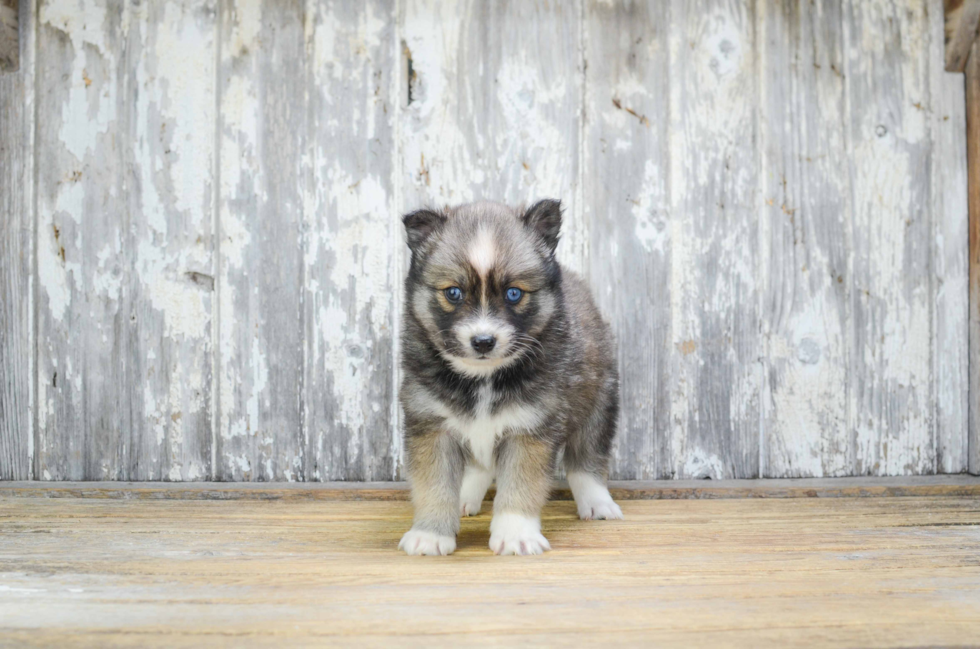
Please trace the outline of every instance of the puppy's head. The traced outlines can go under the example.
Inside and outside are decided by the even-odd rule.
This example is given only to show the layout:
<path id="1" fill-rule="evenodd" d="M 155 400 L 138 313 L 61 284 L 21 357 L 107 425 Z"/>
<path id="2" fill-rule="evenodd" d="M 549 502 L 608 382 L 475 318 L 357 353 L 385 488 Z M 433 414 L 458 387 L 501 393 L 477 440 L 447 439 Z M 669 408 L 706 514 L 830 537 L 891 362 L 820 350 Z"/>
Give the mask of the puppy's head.
<path id="1" fill-rule="evenodd" d="M 543 353 L 538 338 L 551 319 L 557 306 L 560 269 L 554 255 L 559 235 L 561 215 L 560 201 L 544 200 L 527 209 L 516 209 L 497 203 L 485 202 L 462 205 L 440 211 L 422 210 L 406 215 L 404 219 L 412 260 L 408 283 L 409 308 L 441 355 L 457 372 L 472 377 L 485 377 L 523 357 L 532 357 Z"/>

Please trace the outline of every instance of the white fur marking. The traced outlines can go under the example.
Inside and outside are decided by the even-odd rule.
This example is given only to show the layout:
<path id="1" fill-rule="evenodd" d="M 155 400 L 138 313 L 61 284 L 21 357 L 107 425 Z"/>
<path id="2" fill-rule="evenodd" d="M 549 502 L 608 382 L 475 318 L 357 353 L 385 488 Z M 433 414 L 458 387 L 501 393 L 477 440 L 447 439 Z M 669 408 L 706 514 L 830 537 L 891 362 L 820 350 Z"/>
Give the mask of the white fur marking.
<path id="1" fill-rule="evenodd" d="M 480 387 L 475 417 L 470 417 L 457 415 L 443 404 L 440 400 L 425 390 L 419 390 L 410 394 L 409 398 L 413 409 L 418 412 L 431 414 L 443 418 L 446 429 L 464 443 L 468 443 L 475 462 L 488 471 L 493 468 L 493 452 L 499 438 L 508 430 L 519 434 L 533 430 L 543 422 L 544 412 L 530 405 L 518 405 L 507 407 L 492 415 L 489 414 L 493 393 L 490 385 Z"/>
<path id="2" fill-rule="evenodd" d="M 580 518 L 584 520 L 622 519 L 623 515 L 619 506 L 613 501 L 606 485 L 593 475 L 585 472 L 572 472 L 568 474 L 567 479 L 575 500 Z"/>
<path id="3" fill-rule="evenodd" d="M 492 472 L 472 464 L 467 464 L 463 477 L 460 498 L 460 512 L 462 516 L 475 516 L 480 512 L 485 495 L 494 477 Z"/>
<path id="4" fill-rule="evenodd" d="M 439 556 L 452 554 L 456 547 L 456 540 L 452 537 L 437 534 L 431 531 L 411 529 L 403 535 L 398 547 L 409 555 Z"/>
<path id="5" fill-rule="evenodd" d="M 551 549 L 549 542 L 540 532 L 540 518 L 514 513 L 505 512 L 493 515 L 490 526 L 491 534 L 489 544 L 492 551 L 498 555 L 533 555 L 540 554 Z"/>
<path id="6" fill-rule="evenodd" d="M 469 261 L 473 267 L 481 277 L 486 275 L 493 266 L 496 258 L 496 249 L 492 233 L 487 228 L 481 228 L 477 233 L 470 245 L 469 250 Z"/>
<path id="7" fill-rule="evenodd" d="M 541 412 L 529 406 L 518 405 L 505 408 L 491 415 L 490 412 L 493 396 L 492 386 L 486 385 L 480 388 L 475 418 L 452 416 L 446 418 L 446 426 L 468 444 L 475 461 L 485 469 L 491 469 L 493 465 L 493 454 L 497 441 L 506 430 L 521 432 L 531 430 L 540 424 L 542 416 Z"/>

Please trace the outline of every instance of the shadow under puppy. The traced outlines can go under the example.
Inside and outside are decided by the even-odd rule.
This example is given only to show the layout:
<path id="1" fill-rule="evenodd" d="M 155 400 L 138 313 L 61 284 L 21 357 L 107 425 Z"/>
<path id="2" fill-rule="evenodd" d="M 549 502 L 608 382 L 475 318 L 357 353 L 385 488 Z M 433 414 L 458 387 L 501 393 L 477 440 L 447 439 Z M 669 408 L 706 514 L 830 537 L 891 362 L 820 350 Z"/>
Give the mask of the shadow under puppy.
<path id="1" fill-rule="evenodd" d="M 402 342 L 403 381 L 400 398 L 405 414 L 405 446 L 415 514 L 412 529 L 404 535 L 398 547 L 411 555 L 446 555 L 455 551 L 460 515 L 477 515 L 486 491 L 495 477 L 497 485 L 489 546 L 497 554 L 539 554 L 551 548 L 541 532 L 540 512 L 548 497 L 558 453 L 564 447 L 563 462 L 581 519 L 623 518 L 620 509 L 611 498 L 606 485 L 610 447 L 616 431 L 619 403 L 615 348 L 609 327 L 602 319 L 583 280 L 561 267 L 555 257 L 561 222 L 560 201 L 544 200 L 525 210 L 487 201 L 438 210 L 420 210 L 403 217 L 412 260 L 407 280 Z"/>

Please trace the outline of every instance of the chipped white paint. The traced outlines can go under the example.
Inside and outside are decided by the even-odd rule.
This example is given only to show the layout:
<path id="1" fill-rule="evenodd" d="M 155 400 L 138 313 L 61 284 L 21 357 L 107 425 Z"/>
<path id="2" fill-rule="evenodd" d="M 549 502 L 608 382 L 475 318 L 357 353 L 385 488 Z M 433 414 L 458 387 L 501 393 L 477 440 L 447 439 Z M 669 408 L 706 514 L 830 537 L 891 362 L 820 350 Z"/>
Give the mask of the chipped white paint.
<path id="1" fill-rule="evenodd" d="M 58 1 L 39 3 L 39 80 L 46 97 L 36 155 L 47 161 L 38 184 L 38 214 L 39 352 L 38 383 L 44 382 L 43 404 L 38 413 L 38 466 L 52 478 L 192 479 L 207 472 L 210 386 L 210 168 L 213 140 L 213 17 L 205 7 L 177 2 L 114 7 L 98 0 Z"/>
<path id="2" fill-rule="evenodd" d="M 942 13 L 938 0 L 822 0 L 811 4 L 764 1 L 496 3 L 407 0 L 194 3 L 174 0 L 116 6 L 101 0 L 43 0 L 37 8 L 38 61 L 28 63 L 27 104 L 42 96 L 31 163 L 38 164 L 35 262 L 37 298 L 36 428 L 24 443 L 0 438 L 0 476 L 23 474 L 33 455 L 40 478 L 333 480 L 401 478 L 396 366 L 400 283 L 406 258 L 398 214 L 418 207 L 487 198 L 517 203 L 558 196 L 566 208 L 560 259 L 587 277 L 619 337 L 623 411 L 611 469 L 616 478 L 805 476 L 961 472 L 966 464 L 966 208 L 962 82 L 943 72 Z M 454 423 L 486 462 L 501 427 L 534 425 L 523 413 L 510 411 L 476 432 L 471 421 Z M 475 260 L 486 266 L 492 256 L 476 245 Z"/>

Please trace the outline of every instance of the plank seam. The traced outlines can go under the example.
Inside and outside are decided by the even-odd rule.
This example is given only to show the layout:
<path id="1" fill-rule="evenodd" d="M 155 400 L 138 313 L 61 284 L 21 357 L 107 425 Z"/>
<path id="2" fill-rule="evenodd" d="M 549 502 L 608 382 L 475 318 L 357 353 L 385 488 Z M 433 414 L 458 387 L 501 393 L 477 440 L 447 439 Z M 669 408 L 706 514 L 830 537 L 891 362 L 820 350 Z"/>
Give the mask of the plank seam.
<path id="1" fill-rule="evenodd" d="M 394 139 L 392 169 L 392 208 L 390 218 L 394 221 L 390 243 L 392 247 L 393 280 L 394 288 L 392 300 L 392 345 L 391 402 L 389 406 L 391 428 L 390 432 L 391 478 L 396 480 L 400 477 L 402 458 L 401 427 L 401 413 L 398 400 L 401 376 L 401 317 L 403 297 L 401 280 L 404 266 L 404 254 L 401 236 L 401 213 L 404 208 L 402 190 L 403 175 L 402 108 L 403 101 L 401 89 L 412 83 L 403 64 L 404 56 L 401 48 L 404 32 L 404 17 L 402 0 L 394 0 L 392 7 L 394 22 L 392 33 L 393 63 L 396 67 L 390 80 L 393 117 L 392 135 Z"/>
<path id="2" fill-rule="evenodd" d="M 39 377 L 39 318 L 37 313 L 39 306 L 39 269 L 37 252 L 39 239 L 38 192 L 39 167 L 37 157 L 37 144 L 40 103 L 36 99 L 36 84 L 38 63 L 36 54 L 39 35 L 38 4 L 37 0 L 27 0 L 22 4 L 29 4 L 32 36 L 30 72 L 32 78 L 31 87 L 31 99 L 33 103 L 33 126 L 31 136 L 31 210 L 32 232 L 30 304 L 29 311 L 31 321 L 29 329 L 32 339 L 29 344 L 31 364 L 29 371 L 29 403 L 31 410 L 29 418 L 31 428 L 28 433 L 29 441 L 29 478 L 36 481 L 38 477 L 36 451 L 40 447 L 39 428 L 39 407 L 44 405 L 36 403 Z"/>
<path id="3" fill-rule="evenodd" d="M 843 194 L 844 201 L 845 271 L 846 276 L 844 305 L 845 317 L 844 347 L 845 389 L 845 435 L 847 439 L 847 448 L 849 472 L 853 474 L 856 470 L 857 456 L 857 430 L 852 421 L 851 385 L 853 374 L 853 357 L 854 335 L 852 323 L 853 317 L 853 307 L 852 300 L 854 292 L 853 279 L 853 232 L 854 192 L 850 161 L 853 160 L 853 145 L 849 122 L 851 111 L 851 96 L 849 83 L 851 71 L 847 48 L 851 36 L 845 13 L 850 9 L 849 2 L 845 0 L 842 4 L 840 13 L 841 43 L 841 54 L 843 73 L 842 90 L 843 108 L 841 120 L 846 162 L 848 173 L 844 174 L 847 186 L 846 190 Z"/>
<path id="4" fill-rule="evenodd" d="M 220 420 L 220 392 L 221 368 L 220 364 L 221 268 L 221 231 L 220 227 L 221 199 L 221 130 L 222 126 L 221 109 L 221 72 L 222 36 L 224 13 L 223 0 L 215 0 L 214 85 L 214 116 L 212 174 L 212 273 L 214 279 L 214 288 L 212 300 L 211 335 L 211 424 L 209 468 L 210 480 L 215 481 L 217 469 L 217 437 Z"/>

